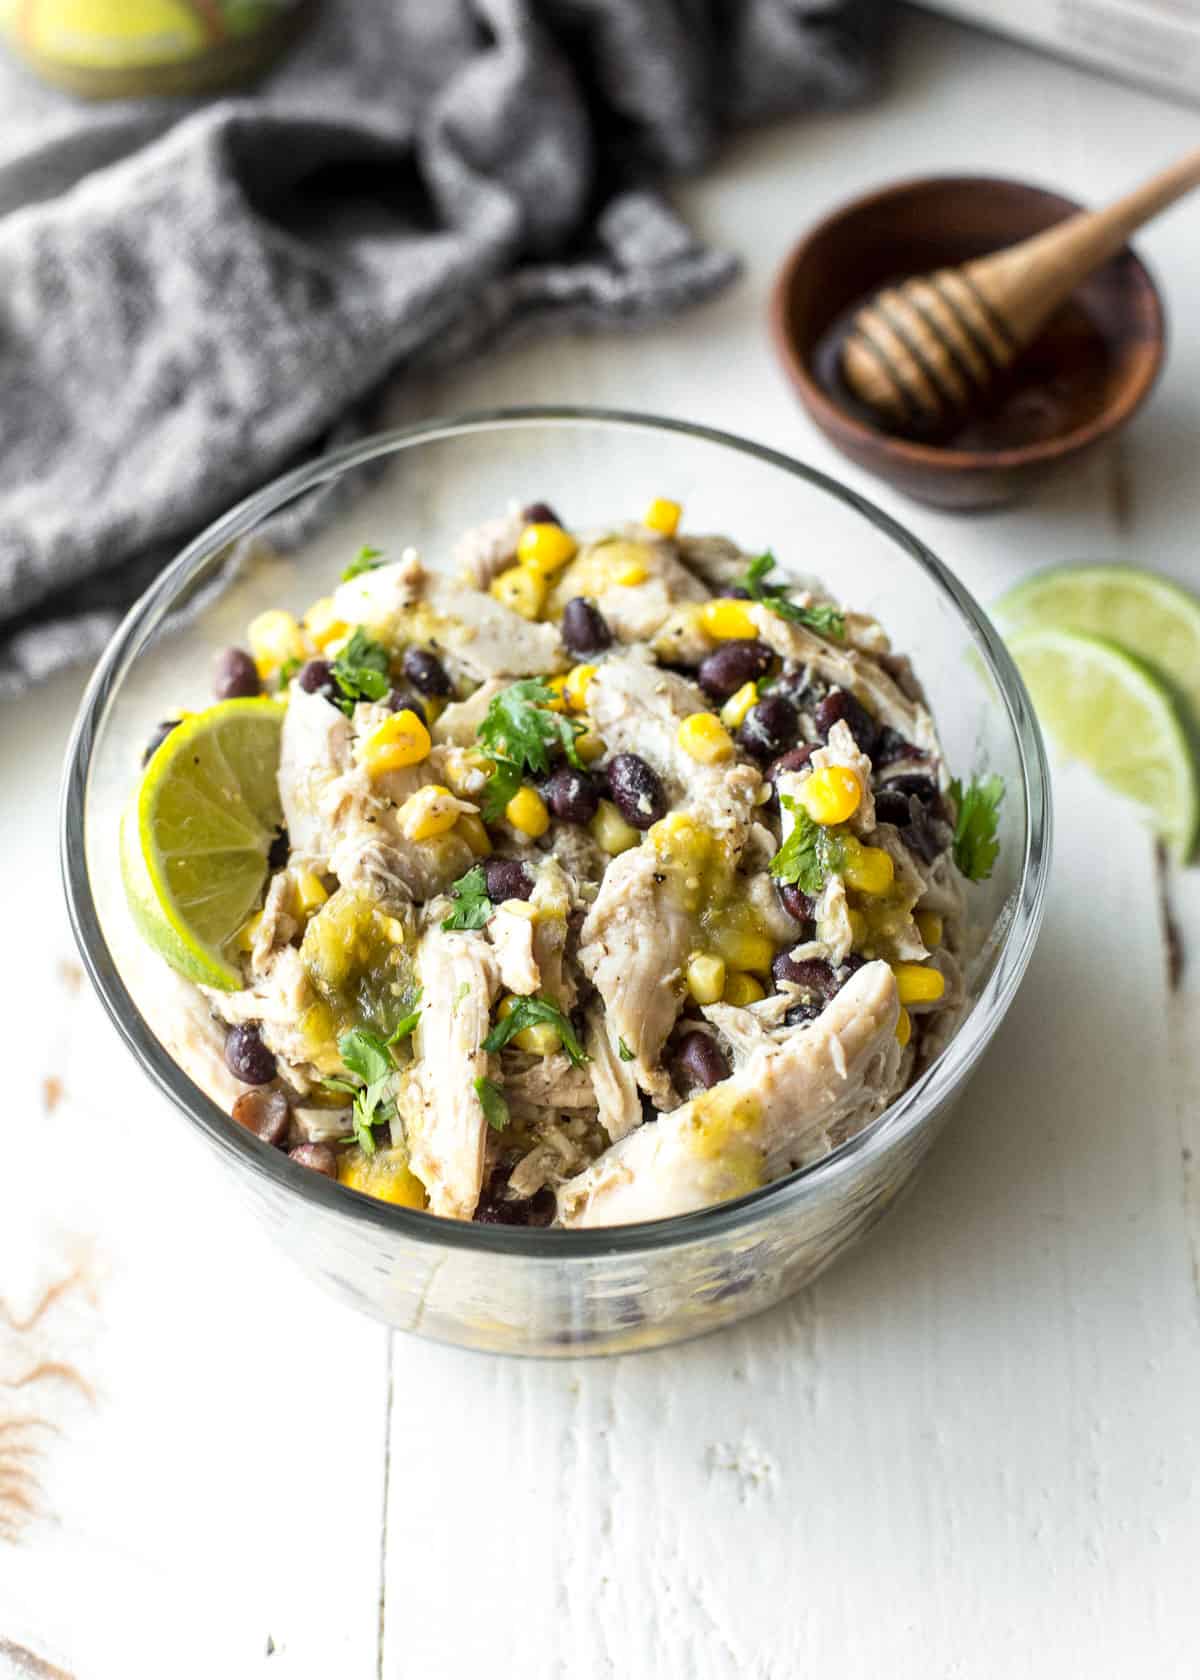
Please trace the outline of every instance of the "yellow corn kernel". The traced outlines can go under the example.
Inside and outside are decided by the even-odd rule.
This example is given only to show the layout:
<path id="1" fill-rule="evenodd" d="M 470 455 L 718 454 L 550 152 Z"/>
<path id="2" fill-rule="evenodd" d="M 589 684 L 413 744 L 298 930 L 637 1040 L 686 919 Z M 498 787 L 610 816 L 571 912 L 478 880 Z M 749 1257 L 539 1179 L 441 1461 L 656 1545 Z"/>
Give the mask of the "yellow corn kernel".
<path id="1" fill-rule="evenodd" d="M 464 812 L 459 814 L 454 830 L 465 840 L 475 855 L 479 857 L 488 857 L 492 850 L 491 840 L 485 825 L 478 814 Z"/>
<path id="2" fill-rule="evenodd" d="M 303 626 L 310 640 L 317 649 L 323 651 L 333 642 L 348 635 L 351 627 L 338 617 L 332 595 L 316 600 L 304 615 Z"/>
<path id="3" fill-rule="evenodd" d="M 737 690 L 725 703 L 720 712 L 721 722 L 729 729 L 735 729 L 739 727 L 752 707 L 756 704 L 758 697 L 757 682 L 749 681 Z"/>
<path id="4" fill-rule="evenodd" d="M 490 594 L 498 601 L 527 620 L 536 621 L 544 605 L 546 594 L 546 585 L 544 579 L 532 570 L 520 565 L 501 572 L 490 584 Z"/>
<path id="5" fill-rule="evenodd" d="M 328 899 L 329 895 L 318 875 L 312 871 L 305 870 L 298 874 L 295 881 L 295 894 L 297 905 L 304 915 L 310 914 Z"/>
<path id="6" fill-rule="evenodd" d="M 945 978 L 938 969 L 922 964 L 906 962 L 900 962 L 892 965 L 900 1001 L 902 1005 L 937 1002 L 943 995 L 945 990 Z"/>
<path id="7" fill-rule="evenodd" d="M 425 712 L 427 724 L 431 726 L 437 721 L 449 702 L 445 696 L 421 696 L 421 703 Z"/>
<path id="8" fill-rule="evenodd" d="M 561 1038 L 557 1029 L 550 1022 L 539 1022 L 516 1033 L 511 1041 L 514 1046 L 529 1053 L 545 1057 L 555 1054 L 561 1047 Z M 499 1004 L 497 1012 L 500 1019 L 507 1018 L 520 1001 L 516 996 L 510 995 Z"/>
<path id="9" fill-rule="evenodd" d="M 753 638 L 757 636 L 757 628 L 744 602 L 735 598 L 717 598 L 704 604 L 700 614 L 702 625 L 711 636 L 719 640 Z"/>
<path id="10" fill-rule="evenodd" d="M 402 834 L 408 839 L 415 842 L 427 841 L 454 828 L 460 814 L 457 802 L 448 788 L 437 784 L 428 784 L 418 789 L 400 806 L 396 816 Z"/>
<path id="11" fill-rule="evenodd" d="M 682 511 L 681 504 L 665 498 L 655 498 L 650 504 L 642 522 L 645 527 L 668 537 L 674 536 L 678 527 Z"/>
<path id="12" fill-rule="evenodd" d="M 426 1204 L 424 1187 L 409 1168 L 407 1151 L 402 1148 L 377 1149 L 374 1155 L 368 1156 L 357 1147 L 339 1150 L 337 1173 L 339 1183 L 376 1199 L 409 1208 L 423 1209 Z"/>
<path id="13" fill-rule="evenodd" d="M 921 940 L 928 950 L 934 949 L 941 944 L 944 932 L 943 918 L 939 913 L 929 910 L 916 910 L 913 915 Z"/>
<path id="14" fill-rule="evenodd" d="M 745 1007 L 764 998 L 766 994 L 764 988 L 754 976 L 742 971 L 735 970 L 727 973 L 722 995 L 722 1001 L 737 1007 Z"/>
<path id="15" fill-rule="evenodd" d="M 616 806 L 610 800 L 601 799 L 597 811 L 589 826 L 593 839 L 608 856 L 617 856 L 639 843 L 641 836 L 638 830 L 627 823 Z"/>
<path id="16" fill-rule="evenodd" d="M 861 910 L 854 908 L 849 908 L 847 912 L 851 933 L 853 948 L 860 948 L 866 940 L 868 929 L 867 918 Z"/>
<path id="17" fill-rule="evenodd" d="M 264 912 L 258 911 L 249 918 L 238 931 L 235 942 L 238 949 L 248 954 L 252 949 L 257 932 L 262 922 Z"/>
<path id="18" fill-rule="evenodd" d="M 896 1039 L 902 1049 L 906 1047 L 911 1039 L 912 1029 L 911 1017 L 906 1009 L 902 1007 L 899 1012 L 895 1033 Z"/>
<path id="19" fill-rule="evenodd" d="M 575 742 L 576 752 L 584 764 L 589 764 L 602 757 L 607 749 L 605 741 L 590 727 L 586 732 L 578 737 Z"/>
<path id="20" fill-rule="evenodd" d="M 714 942 L 725 960 L 730 966 L 739 970 L 765 974 L 769 972 L 775 953 L 775 945 L 767 935 L 746 927 L 717 924 L 711 929 Z"/>
<path id="21" fill-rule="evenodd" d="M 581 664 L 572 668 L 564 678 L 562 691 L 569 706 L 574 712 L 582 712 L 586 710 L 588 686 L 596 672 L 597 667 L 593 664 Z"/>
<path id="22" fill-rule="evenodd" d="M 686 967 L 686 982 L 689 993 L 696 1003 L 705 1005 L 716 1003 L 721 999 L 726 979 L 726 964 L 722 958 L 708 953 L 694 952 L 688 959 Z"/>
<path id="23" fill-rule="evenodd" d="M 550 820 L 547 808 L 542 798 L 534 788 L 523 785 L 506 805 L 505 814 L 510 824 L 524 835 L 535 840 L 546 832 Z"/>
<path id="24" fill-rule="evenodd" d="M 862 846 L 847 835 L 844 845 L 845 853 L 842 873 L 847 886 L 868 896 L 883 896 L 891 889 L 895 875 L 894 863 L 889 853 L 881 848 Z"/>
<path id="25" fill-rule="evenodd" d="M 304 660 L 310 651 L 301 628 L 292 614 L 277 608 L 258 614 L 247 627 L 247 637 L 252 655 L 261 678 L 265 681 L 288 659 Z"/>
<path id="26" fill-rule="evenodd" d="M 709 765 L 724 762 L 732 758 L 735 752 L 733 741 L 719 719 L 707 712 L 698 712 L 684 719 L 677 729 L 677 743 L 681 749 L 698 762 Z"/>
<path id="27" fill-rule="evenodd" d="M 799 787 L 797 796 L 800 803 L 815 823 L 828 826 L 847 821 L 858 808 L 861 801 L 861 788 L 857 776 L 848 767 L 832 765 L 814 771 L 803 780 Z"/>
<path id="28" fill-rule="evenodd" d="M 431 740 L 427 729 L 419 717 L 409 709 L 405 708 L 387 718 L 367 739 L 362 750 L 362 759 L 369 773 L 373 777 L 421 762 L 427 757 L 431 749 Z"/>
<path id="29" fill-rule="evenodd" d="M 383 932 L 388 942 L 393 945 L 403 945 L 405 941 L 405 932 L 404 925 L 399 918 L 392 916 L 383 916 L 380 923 Z M 360 952 L 363 961 L 370 961 L 371 949 L 368 941 L 365 949 Z"/>
<path id="30" fill-rule="evenodd" d="M 578 545 L 573 537 L 560 526 L 550 523 L 535 523 L 525 526 L 518 541 L 517 556 L 521 565 L 543 580 L 551 578 L 577 553 Z"/>
<path id="31" fill-rule="evenodd" d="M 553 698 L 545 703 L 547 709 L 559 713 L 565 713 L 569 707 L 566 694 L 567 675 L 563 674 L 546 678 L 546 684 L 552 692 Z"/>

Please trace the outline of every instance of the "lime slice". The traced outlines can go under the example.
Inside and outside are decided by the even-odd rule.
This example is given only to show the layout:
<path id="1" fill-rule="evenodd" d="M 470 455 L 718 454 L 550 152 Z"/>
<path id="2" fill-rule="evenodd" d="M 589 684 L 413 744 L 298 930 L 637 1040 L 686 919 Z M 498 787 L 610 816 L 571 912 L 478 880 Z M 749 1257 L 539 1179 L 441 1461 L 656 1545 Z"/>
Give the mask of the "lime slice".
<path id="1" fill-rule="evenodd" d="M 1164 673 L 1188 702 L 1194 721 L 1200 724 L 1200 600 L 1173 583 L 1137 568 L 1113 565 L 1083 565 L 1042 571 L 1019 584 L 998 601 L 994 614 L 1006 635 L 1033 629 L 1079 630 L 1114 641 Z"/>
<path id="2" fill-rule="evenodd" d="M 142 935 L 175 970 L 193 981 L 228 991 L 243 985 L 241 973 L 225 956 L 225 948 L 258 904 L 268 866 L 267 855 L 282 820 L 277 783 L 283 707 L 269 698 L 228 700 L 192 716 L 173 730 L 154 754 L 125 813 L 121 833 L 122 874 L 131 912 Z"/>
<path id="3" fill-rule="evenodd" d="M 1088 764 L 1106 783 L 1141 806 L 1155 828 L 1185 860 L 1194 848 L 1200 805 L 1196 766 L 1176 703 L 1168 687 L 1150 667 L 1109 640 L 1069 630 L 1034 629 L 1012 637 L 1008 645 L 1032 694 L 1040 720 L 1064 751 Z"/>

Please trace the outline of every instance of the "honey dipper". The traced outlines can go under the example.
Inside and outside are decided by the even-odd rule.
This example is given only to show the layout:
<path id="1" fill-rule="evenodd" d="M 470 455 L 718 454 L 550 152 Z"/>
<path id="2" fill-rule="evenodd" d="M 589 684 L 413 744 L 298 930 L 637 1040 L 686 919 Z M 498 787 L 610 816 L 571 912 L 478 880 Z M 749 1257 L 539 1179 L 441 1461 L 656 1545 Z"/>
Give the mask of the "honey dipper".
<path id="1" fill-rule="evenodd" d="M 1043 232 L 999 252 L 880 290 L 855 316 L 842 348 L 840 369 L 848 386 L 890 429 L 912 433 L 941 429 L 980 404 L 999 375 L 1004 374 L 1082 279 L 1113 256 L 1136 229 L 1200 183 L 1200 147 L 1101 211 L 1081 211 Z"/>

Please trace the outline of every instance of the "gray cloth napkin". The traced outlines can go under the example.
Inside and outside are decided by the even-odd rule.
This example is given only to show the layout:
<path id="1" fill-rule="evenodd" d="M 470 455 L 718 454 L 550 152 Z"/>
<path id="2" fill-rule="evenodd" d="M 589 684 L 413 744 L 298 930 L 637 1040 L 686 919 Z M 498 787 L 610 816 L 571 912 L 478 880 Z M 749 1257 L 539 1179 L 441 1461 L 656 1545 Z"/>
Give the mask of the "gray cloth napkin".
<path id="1" fill-rule="evenodd" d="M 89 104 L 52 91 L 0 57 L 0 695 L 97 651 L 158 567 L 206 522 L 281 470 L 366 426 L 385 381 L 466 357 L 532 329 L 642 326 L 709 296 L 734 276 L 735 260 L 699 244 L 658 193 L 663 180 L 704 164 L 725 128 L 859 96 L 872 79 L 884 0 L 325 0 L 313 27 L 257 88 L 232 99 Z"/>

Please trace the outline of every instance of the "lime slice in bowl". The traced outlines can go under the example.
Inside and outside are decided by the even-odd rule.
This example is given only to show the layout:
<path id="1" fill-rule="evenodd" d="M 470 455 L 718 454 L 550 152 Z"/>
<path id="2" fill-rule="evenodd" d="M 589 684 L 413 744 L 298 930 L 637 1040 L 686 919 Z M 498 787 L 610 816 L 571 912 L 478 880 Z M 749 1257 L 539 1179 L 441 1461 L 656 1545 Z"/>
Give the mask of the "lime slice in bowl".
<path id="1" fill-rule="evenodd" d="M 242 986 L 242 975 L 224 951 L 258 903 L 268 868 L 268 853 L 282 821 L 277 778 L 284 708 L 273 699 L 227 700 L 185 720 L 157 748 L 123 817 L 121 836 L 122 873 L 130 910 L 142 936 L 176 971 L 201 984 L 231 991 Z"/>
<path id="2" fill-rule="evenodd" d="M 1077 630 L 1114 641 L 1165 674 L 1189 705 L 1194 723 L 1200 726 L 1200 601 L 1178 585 L 1138 568 L 1115 565 L 1079 565 L 1045 570 L 1019 583 L 996 603 L 993 614 L 1007 637 L 1033 629 Z"/>
<path id="3" fill-rule="evenodd" d="M 1070 630 L 1031 629 L 1010 637 L 1009 648 L 1031 692 L 1041 722 L 1064 751 L 1089 765 L 1110 787 L 1135 802 L 1182 859 L 1189 857 L 1195 845 L 1200 803 L 1196 765 L 1176 701 L 1167 685 L 1147 664 L 1105 638 Z"/>

